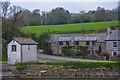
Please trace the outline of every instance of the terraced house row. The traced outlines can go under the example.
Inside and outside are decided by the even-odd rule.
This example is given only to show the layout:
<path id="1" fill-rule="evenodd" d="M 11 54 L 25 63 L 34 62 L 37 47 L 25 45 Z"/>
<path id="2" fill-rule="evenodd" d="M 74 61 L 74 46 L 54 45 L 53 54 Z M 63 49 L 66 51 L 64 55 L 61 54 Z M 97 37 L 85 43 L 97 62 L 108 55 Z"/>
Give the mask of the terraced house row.
<path id="1" fill-rule="evenodd" d="M 87 34 L 82 33 L 66 34 L 52 34 L 50 38 L 50 42 L 53 53 L 54 54 L 60 53 L 61 54 L 65 54 L 66 52 L 65 46 L 66 47 L 68 47 L 69 46 L 71 51 L 73 52 L 70 54 L 76 55 L 80 55 L 82 54 L 82 50 L 79 50 L 78 47 L 84 47 L 82 46 L 86 47 L 86 52 L 85 50 L 84 55 L 98 55 L 100 51 L 103 52 L 110 54 L 108 55 L 112 57 L 119 55 L 120 55 L 120 30 L 111 30 L 110 26 L 109 28 L 108 26 L 107 31 L 106 33 L 85 33 Z"/>

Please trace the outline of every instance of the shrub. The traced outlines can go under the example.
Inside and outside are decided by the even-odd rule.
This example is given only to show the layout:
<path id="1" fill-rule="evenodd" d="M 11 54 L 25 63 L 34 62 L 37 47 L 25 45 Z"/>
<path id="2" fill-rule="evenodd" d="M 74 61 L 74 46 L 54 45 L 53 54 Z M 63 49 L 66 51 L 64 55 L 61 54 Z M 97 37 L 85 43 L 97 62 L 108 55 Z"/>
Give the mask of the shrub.
<path id="1" fill-rule="evenodd" d="M 38 45 L 42 50 L 43 48 L 43 52 L 47 54 L 51 55 L 52 53 L 51 47 L 49 43 L 49 37 L 47 33 L 42 33 L 44 34 L 38 34 L 37 38 L 38 44 Z"/>
<path id="2" fill-rule="evenodd" d="M 44 62 L 46 63 L 42 62 L 39 62 L 35 63 L 37 62 L 25 63 L 17 63 L 15 64 L 16 66 L 21 65 L 30 65 L 34 64 L 41 65 L 45 64 L 46 65 L 56 65 L 54 66 L 59 65 L 63 66 L 64 69 L 71 69 L 69 68 L 74 69 L 79 69 L 88 68 L 92 68 L 97 67 L 95 68 L 103 66 L 104 67 L 109 68 L 116 67 L 120 67 L 120 62 L 116 61 L 117 62 L 80 62 L 70 61 L 68 62 Z"/>
<path id="3" fill-rule="evenodd" d="M 53 54 L 56 56 L 64 56 L 64 55 L 59 53 L 57 54 Z"/>

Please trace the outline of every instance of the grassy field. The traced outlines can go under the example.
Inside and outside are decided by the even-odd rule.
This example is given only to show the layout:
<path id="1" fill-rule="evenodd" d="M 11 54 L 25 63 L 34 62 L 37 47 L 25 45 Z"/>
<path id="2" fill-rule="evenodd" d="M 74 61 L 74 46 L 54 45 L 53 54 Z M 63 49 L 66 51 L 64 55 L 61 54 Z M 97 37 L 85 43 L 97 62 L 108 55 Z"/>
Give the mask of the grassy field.
<path id="1" fill-rule="evenodd" d="M 71 24 L 57 25 L 44 25 L 43 28 L 43 32 L 48 32 L 48 28 L 51 34 L 52 32 L 52 34 L 59 33 L 80 33 L 82 29 L 83 30 L 84 28 L 86 34 L 87 33 L 95 33 L 98 31 L 91 31 L 94 30 L 104 30 L 108 27 L 106 26 L 111 26 L 118 25 L 118 21 L 107 21 L 103 22 L 97 22 L 83 23 Z M 24 26 L 26 27 L 22 27 L 21 30 L 22 32 L 27 33 L 27 32 L 33 34 L 41 33 L 41 26 Z"/>

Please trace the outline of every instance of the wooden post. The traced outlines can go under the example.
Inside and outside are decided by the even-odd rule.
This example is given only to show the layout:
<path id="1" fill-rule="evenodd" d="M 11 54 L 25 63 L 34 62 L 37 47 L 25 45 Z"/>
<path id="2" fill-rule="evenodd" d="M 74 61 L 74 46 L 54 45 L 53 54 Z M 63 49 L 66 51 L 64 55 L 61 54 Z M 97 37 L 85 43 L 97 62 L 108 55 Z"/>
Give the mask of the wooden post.
<path id="1" fill-rule="evenodd" d="M 48 38 L 49 36 L 49 28 L 48 30 Z M 48 41 L 48 48 L 49 46 L 49 39 Z"/>
<path id="2" fill-rule="evenodd" d="M 43 22 L 41 18 L 41 34 L 42 32 L 42 22 Z"/>

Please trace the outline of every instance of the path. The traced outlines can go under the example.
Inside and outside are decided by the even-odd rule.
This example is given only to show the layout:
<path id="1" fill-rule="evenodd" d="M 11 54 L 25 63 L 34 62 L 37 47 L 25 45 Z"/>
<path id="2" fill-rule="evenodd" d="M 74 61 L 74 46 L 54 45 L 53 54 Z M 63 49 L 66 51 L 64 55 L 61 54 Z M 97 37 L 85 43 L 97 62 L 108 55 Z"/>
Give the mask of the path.
<path id="1" fill-rule="evenodd" d="M 112 62 L 114 61 L 109 61 L 103 60 L 105 61 L 98 60 L 94 60 L 84 59 L 70 58 L 62 57 L 49 55 L 43 54 L 42 55 L 39 51 L 38 53 L 38 61 L 41 62 L 46 62 L 50 61 L 51 62 L 55 62 L 68 61 L 74 61 L 87 62 Z"/>

